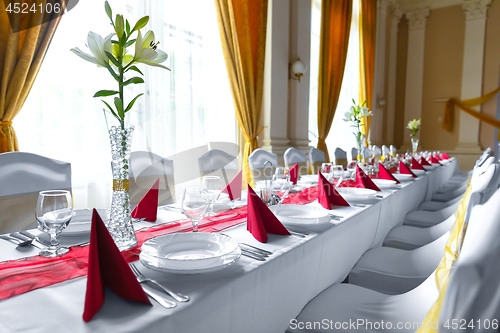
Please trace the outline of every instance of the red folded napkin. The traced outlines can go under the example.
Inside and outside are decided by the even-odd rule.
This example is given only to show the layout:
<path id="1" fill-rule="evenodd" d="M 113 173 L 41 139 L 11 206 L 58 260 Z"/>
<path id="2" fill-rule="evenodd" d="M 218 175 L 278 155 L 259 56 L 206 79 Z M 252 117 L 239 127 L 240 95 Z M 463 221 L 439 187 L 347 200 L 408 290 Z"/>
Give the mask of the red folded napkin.
<path id="1" fill-rule="evenodd" d="M 103 305 L 105 296 L 104 291 L 106 287 L 110 289 L 121 298 L 149 304 L 151 304 L 147 296 L 119 250 L 118 249 L 95 208 L 92 215 L 92 219 L 88 259 L 88 273 L 83 318 L 86 322 L 90 321 Z"/>
<path id="2" fill-rule="evenodd" d="M 366 188 L 371 189 L 377 191 L 381 191 L 365 173 L 359 166 L 360 165 L 356 165 L 356 187 Z"/>
<path id="3" fill-rule="evenodd" d="M 241 197 L 242 181 L 242 171 L 239 171 L 237 175 L 230 181 L 222 191 L 222 193 L 227 193 L 229 196 L 230 200 L 240 199 Z"/>
<path id="4" fill-rule="evenodd" d="M 421 164 L 413 157 L 412 158 L 412 169 L 422 170 L 426 171 L 425 170 Z"/>
<path id="5" fill-rule="evenodd" d="M 261 199 L 253 190 L 250 186 L 248 186 L 247 207 L 247 230 L 260 242 L 265 243 L 268 239 L 267 233 L 282 235 L 291 235 L 288 231 Z"/>
<path id="6" fill-rule="evenodd" d="M 442 159 L 447 160 L 451 157 L 445 152 L 441 152 L 443 153 L 441 155 Z"/>
<path id="7" fill-rule="evenodd" d="M 323 176 L 321 172 L 318 172 L 318 201 L 325 209 L 331 210 L 333 206 L 350 206 L 348 202 L 342 197 L 331 183 Z"/>
<path id="8" fill-rule="evenodd" d="M 134 218 L 143 218 L 147 221 L 151 222 L 155 222 L 157 219 L 158 197 L 159 195 L 159 179 L 157 179 L 151 188 L 143 197 L 139 202 L 130 215 Z"/>
<path id="9" fill-rule="evenodd" d="M 379 172 L 378 177 L 381 179 L 393 180 L 397 182 L 395 183 L 400 183 L 400 181 L 392 175 L 392 173 L 387 170 L 384 165 L 380 162 L 379 163 Z"/>
<path id="10" fill-rule="evenodd" d="M 413 178 L 417 178 L 417 177 L 401 160 L 399 163 L 399 173 L 402 174 L 411 174 Z"/>
<path id="11" fill-rule="evenodd" d="M 296 164 L 289 169 L 290 176 L 290 180 L 295 186 L 297 183 L 299 172 L 299 168 L 298 164 Z"/>
<path id="12" fill-rule="evenodd" d="M 423 166 L 431 166 L 431 164 L 424 158 L 420 158 L 420 159 L 419 163 Z"/>
<path id="13" fill-rule="evenodd" d="M 430 157 L 430 162 L 434 164 L 438 164 L 441 165 L 439 162 L 439 160 L 433 156 Z"/>

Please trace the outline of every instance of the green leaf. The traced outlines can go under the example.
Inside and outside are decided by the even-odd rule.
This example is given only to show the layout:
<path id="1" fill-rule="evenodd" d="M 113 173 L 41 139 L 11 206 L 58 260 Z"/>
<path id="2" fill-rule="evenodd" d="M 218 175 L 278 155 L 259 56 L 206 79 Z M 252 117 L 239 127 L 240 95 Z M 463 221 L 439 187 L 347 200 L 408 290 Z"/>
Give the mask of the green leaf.
<path id="1" fill-rule="evenodd" d="M 102 101 L 108 108 L 115 118 L 116 117 L 118 119 L 119 119 L 118 115 L 116 113 L 113 109 L 106 101 L 102 100 Z"/>
<path id="2" fill-rule="evenodd" d="M 121 37 L 119 39 L 119 44 L 123 46 L 126 44 L 127 40 L 127 34 L 123 33 Z"/>
<path id="3" fill-rule="evenodd" d="M 126 20 L 126 31 L 127 35 L 130 35 L 130 25 L 128 20 Z"/>
<path id="4" fill-rule="evenodd" d="M 110 90 L 101 90 L 97 92 L 96 92 L 93 97 L 102 97 L 111 96 L 119 93 L 118 91 Z"/>
<path id="5" fill-rule="evenodd" d="M 129 71 L 127 70 L 132 70 L 137 72 L 142 75 L 144 75 L 139 69 L 139 67 L 138 69 L 135 65 L 130 67 L 126 70 Z"/>
<path id="6" fill-rule="evenodd" d="M 109 52 L 105 51 L 106 54 L 108 58 L 115 66 L 119 67 L 121 66 L 117 59 Z"/>
<path id="7" fill-rule="evenodd" d="M 132 31 L 140 30 L 141 29 L 147 24 L 149 20 L 149 16 L 145 16 L 138 20 L 138 21 L 135 25 Z"/>
<path id="8" fill-rule="evenodd" d="M 124 119 L 123 103 L 121 99 L 119 97 L 115 97 L 114 99 L 114 103 L 118 114 L 121 119 Z"/>
<path id="9" fill-rule="evenodd" d="M 123 83 L 123 86 L 126 86 L 131 84 L 135 84 L 144 83 L 144 80 L 142 78 L 138 77 L 132 77 L 132 78 L 128 80 Z"/>
<path id="10" fill-rule="evenodd" d="M 143 93 L 138 94 L 131 102 L 130 102 L 125 110 L 125 112 L 127 112 L 131 109 L 135 102 L 139 97 L 143 95 Z"/>
<path id="11" fill-rule="evenodd" d="M 114 71 L 109 64 L 106 63 L 105 65 L 108 70 L 113 77 L 116 81 L 119 81 L 119 77 Z"/>
<path id="12" fill-rule="evenodd" d="M 108 2 L 109 1 L 105 1 L 105 10 L 108 17 L 112 20 L 112 10 Z"/>
<path id="13" fill-rule="evenodd" d="M 134 39 L 129 41 L 125 44 L 124 48 L 125 47 L 126 48 L 133 44 L 134 42 L 135 44 L 136 39 Z"/>

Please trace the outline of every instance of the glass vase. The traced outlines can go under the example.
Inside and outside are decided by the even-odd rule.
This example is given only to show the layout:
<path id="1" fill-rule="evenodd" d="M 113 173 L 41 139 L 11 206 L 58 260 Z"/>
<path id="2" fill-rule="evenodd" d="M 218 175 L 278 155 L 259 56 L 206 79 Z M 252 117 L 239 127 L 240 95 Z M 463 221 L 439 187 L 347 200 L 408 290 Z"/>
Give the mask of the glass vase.
<path id="1" fill-rule="evenodd" d="M 357 141 L 357 158 L 356 156 L 357 164 L 359 165 L 363 165 L 363 152 L 364 144 L 364 140 L 362 137 L 358 140 Z"/>
<path id="2" fill-rule="evenodd" d="M 128 249 L 137 245 L 137 241 L 134 229 L 132 224 L 130 203 L 129 190 L 129 159 L 132 135 L 134 128 L 132 127 L 123 129 L 113 126 L 109 131 L 111 147 L 113 183 L 113 190 L 110 215 L 109 219 L 106 224 L 106 226 L 119 250 L 123 250 Z"/>
<path id="3" fill-rule="evenodd" d="M 412 148 L 412 153 L 413 155 L 417 154 L 418 148 L 419 139 L 415 136 L 411 136 Z"/>

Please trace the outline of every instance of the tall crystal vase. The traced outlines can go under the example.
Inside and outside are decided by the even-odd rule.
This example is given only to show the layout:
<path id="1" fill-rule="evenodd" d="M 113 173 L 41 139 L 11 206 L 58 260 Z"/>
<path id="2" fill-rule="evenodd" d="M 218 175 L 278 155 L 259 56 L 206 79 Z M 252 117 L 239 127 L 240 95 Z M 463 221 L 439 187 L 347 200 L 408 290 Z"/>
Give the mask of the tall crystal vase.
<path id="1" fill-rule="evenodd" d="M 124 250 L 133 247 L 137 245 L 137 241 L 132 224 L 129 191 L 129 159 L 132 135 L 134 128 L 132 127 L 123 129 L 113 126 L 109 131 L 111 147 L 113 182 L 113 190 L 110 217 L 106 224 L 107 228 L 119 249 Z"/>
<path id="2" fill-rule="evenodd" d="M 418 148 L 419 139 L 415 136 L 411 136 L 412 148 L 412 153 L 413 155 L 417 154 Z"/>
<path id="3" fill-rule="evenodd" d="M 364 142 L 364 138 L 361 136 L 359 140 L 357 140 L 357 163 L 362 165 L 363 163 L 363 154 Z"/>

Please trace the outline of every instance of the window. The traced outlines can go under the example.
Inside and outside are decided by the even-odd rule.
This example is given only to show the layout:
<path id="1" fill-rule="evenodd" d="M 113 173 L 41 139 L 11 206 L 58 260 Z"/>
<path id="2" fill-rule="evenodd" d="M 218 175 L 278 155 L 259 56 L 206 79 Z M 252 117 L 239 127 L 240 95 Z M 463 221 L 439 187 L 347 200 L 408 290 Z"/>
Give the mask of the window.
<path id="1" fill-rule="evenodd" d="M 329 134 L 326 140 L 330 155 L 332 159 L 335 148 L 339 147 L 347 152 L 349 157 L 352 146 L 356 148 L 356 141 L 349 123 L 343 122 L 344 114 L 352 105 L 352 99 L 358 101 L 359 83 L 359 63 L 360 59 L 359 48 L 359 0 L 353 1 L 353 9 L 349 40 L 348 51 L 343 80 L 337 108 Z M 320 39 L 321 11 L 321 0 L 312 0 L 311 41 L 311 54 L 310 75 L 311 75 L 309 115 L 309 138 L 312 145 L 316 146 L 318 137 L 317 118 L 318 84 L 319 55 Z"/>
<path id="2" fill-rule="evenodd" d="M 145 75 L 145 84 L 128 86 L 126 96 L 129 100 L 139 92 L 145 92 L 127 115 L 127 122 L 135 127 L 132 150 L 148 150 L 165 157 L 213 141 L 237 142 L 235 114 L 221 47 L 214 2 L 205 0 L 167 0 L 129 1 L 109 0 L 114 13 L 120 13 L 133 22 L 146 14 L 151 17 L 147 27 L 155 32 L 159 47 L 170 56 L 164 64 L 172 70 L 138 65 Z M 104 2 L 80 1 L 74 9 L 63 16 L 33 87 L 22 110 L 14 122 L 21 150 L 35 153 L 72 163 L 75 208 L 88 207 L 108 207 L 111 199 L 111 186 L 110 151 L 107 127 L 117 123 L 109 113 L 105 119 L 102 103 L 99 98 L 91 98 L 95 92 L 102 89 L 115 89 L 116 84 L 107 71 L 83 60 L 69 51 L 76 46 L 86 51 L 87 32 L 91 30 L 105 36 L 111 32 L 109 21 L 104 11 Z"/>

